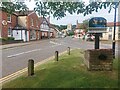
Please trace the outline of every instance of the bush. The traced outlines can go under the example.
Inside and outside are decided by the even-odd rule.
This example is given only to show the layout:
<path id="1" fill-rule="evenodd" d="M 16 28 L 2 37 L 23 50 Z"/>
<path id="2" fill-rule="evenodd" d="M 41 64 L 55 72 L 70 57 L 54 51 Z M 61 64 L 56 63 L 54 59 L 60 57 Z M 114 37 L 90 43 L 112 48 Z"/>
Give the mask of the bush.
<path id="1" fill-rule="evenodd" d="M 7 41 L 7 38 L 0 38 L 0 41 Z"/>
<path id="2" fill-rule="evenodd" d="M 11 40 L 9 41 L 16 39 L 13 37 L 7 37 L 7 40 Z"/>
<path id="3" fill-rule="evenodd" d="M 2 38 L 4 37 L 0 38 L 0 41 L 14 41 L 15 38 L 13 37 Z"/>

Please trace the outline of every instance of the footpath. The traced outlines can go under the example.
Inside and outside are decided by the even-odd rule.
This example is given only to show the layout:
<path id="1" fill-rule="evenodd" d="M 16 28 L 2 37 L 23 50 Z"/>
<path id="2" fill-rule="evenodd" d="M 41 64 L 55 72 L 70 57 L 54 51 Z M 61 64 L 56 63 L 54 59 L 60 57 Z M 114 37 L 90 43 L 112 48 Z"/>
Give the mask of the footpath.
<path id="1" fill-rule="evenodd" d="M 31 44 L 30 42 L 27 42 L 23 43 L 16 43 L 3 45 L 0 45 L 0 50 L 10 48 L 21 46 L 23 46 Z"/>
<path id="2" fill-rule="evenodd" d="M 45 41 L 50 39 L 42 39 L 44 40 L 32 41 L 20 43 L 16 43 L 10 44 L 0 45 L 0 50 L 5 49 L 12 48 L 16 47 L 29 45 L 35 43 Z M 49 40 L 53 40 L 55 39 L 51 39 Z"/>

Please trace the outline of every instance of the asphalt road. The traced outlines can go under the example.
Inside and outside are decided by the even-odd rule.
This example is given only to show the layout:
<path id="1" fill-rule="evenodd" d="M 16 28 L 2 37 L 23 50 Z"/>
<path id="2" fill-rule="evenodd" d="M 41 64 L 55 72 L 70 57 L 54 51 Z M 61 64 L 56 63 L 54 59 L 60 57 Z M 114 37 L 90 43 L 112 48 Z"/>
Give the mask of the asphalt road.
<path id="1" fill-rule="evenodd" d="M 36 41 L 33 43 L 23 46 L 16 47 L 12 48 L 4 49 L 2 51 L 2 77 L 4 77 L 15 72 L 24 68 L 27 67 L 28 61 L 29 59 L 33 59 L 35 62 L 36 63 L 48 58 L 54 55 L 54 54 L 57 49 L 59 52 L 63 52 L 67 50 L 67 47 L 70 47 L 74 49 L 77 48 L 86 49 L 84 50 L 90 49 L 94 49 L 94 42 L 90 42 L 82 41 L 82 40 L 69 37 L 65 37 L 67 38 L 52 39 L 37 41 Z M 100 44 L 100 48 L 110 48 L 113 46 L 106 44 Z M 116 52 L 118 52 L 118 48 L 117 47 L 119 46 L 116 46 Z"/>

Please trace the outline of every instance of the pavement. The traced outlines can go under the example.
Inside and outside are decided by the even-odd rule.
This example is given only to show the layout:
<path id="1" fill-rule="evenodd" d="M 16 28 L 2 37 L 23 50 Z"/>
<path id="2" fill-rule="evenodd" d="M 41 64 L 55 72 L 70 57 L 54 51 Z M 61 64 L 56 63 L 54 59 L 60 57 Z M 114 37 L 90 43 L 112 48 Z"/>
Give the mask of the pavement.
<path id="1" fill-rule="evenodd" d="M 29 45 L 34 43 L 46 40 L 47 40 L 49 39 L 42 39 L 44 40 L 32 41 L 21 43 L 16 43 L 10 44 L 0 45 L 0 50 L 5 49 L 12 48 L 16 47 Z M 55 39 L 51 39 L 49 40 L 54 40 Z"/>
<path id="2" fill-rule="evenodd" d="M 28 45 L 31 44 L 30 42 L 28 43 L 16 43 L 12 44 L 0 45 L 0 49 L 2 50 L 3 49 L 11 48 L 15 47 Z"/>

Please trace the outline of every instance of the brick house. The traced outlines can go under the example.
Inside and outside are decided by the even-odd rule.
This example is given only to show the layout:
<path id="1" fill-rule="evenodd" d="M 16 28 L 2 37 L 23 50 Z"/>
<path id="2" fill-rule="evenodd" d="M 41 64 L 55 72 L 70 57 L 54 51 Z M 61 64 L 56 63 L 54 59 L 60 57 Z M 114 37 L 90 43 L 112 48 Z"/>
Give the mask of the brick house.
<path id="1" fill-rule="evenodd" d="M 38 40 L 44 38 L 48 38 L 50 34 L 50 37 L 55 37 L 55 36 L 57 32 L 57 31 L 50 23 L 50 17 L 46 18 L 43 19 L 42 17 L 38 18 L 37 14 L 33 11 L 27 11 L 23 13 L 24 12 L 15 12 L 14 14 L 10 15 L 5 12 L 1 11 L 0 13 L 2 17 L 0 20 L 0 21 L 2 24 L 2 26 L 0 26 L 1 29 L 0 30 L 1 30 L 0 33 L 1 33 L 0 36 L 1 37 L 11 37 L 11 36 L 15 38 L 15 40 L 24 40 L 22 41 Z"/>
<path id="2" fill-rule="evenodd" d="M 112 22 L 108 22 L 107 25 L 107 32 L 102 34 L 102 36 L 101 40 L 113 40 L 113 36 L 114 28 L 114 23 Z M 115 40 L 120 40 L 120 22 L 116 22 L 116 27 L 115 36 Z"/>
<path id="3" fill-rule="evenodd" d="M 17 24 L 13 30 L 13 38 L 14 36 L 16 40 L 21 39 L 25 40 L 23 41 L 37 40 L 38 40 L 40 36 L 38 32 L 39 32 L 39 20 L 37 14 L 33 11 L 27 11 L 24 13 L 20 12 L 22 13 L 16 12 L 16 13 L 18 16 L 18 20 Z"/>
<path id="4" fill-rule="evenodd" d="M 74 34 L 75 36 L 73 37 L 77 38 L 81 38 L 84 34 L 85 36 L 85 31 L 86 30 L 82 29 L 81 28 L 82 23 L 78 23 L 78 19 L 76 25 L 76 26 L 74 30 Z"/>
<path id="5" fill-rule="evenodd" d="M 0 21 L 1 25 L 0 23 L 1 27 L 0 25 L 0 38 L 2 37 L 5 38 L 13 36 L 12 35 L 12 29 L 16 26 L 17 20 L 17 15 L 15 14 L 8 14 L 8 13 L 1 10 L 0 11 L 0 18 L 1 16 Z"/>

